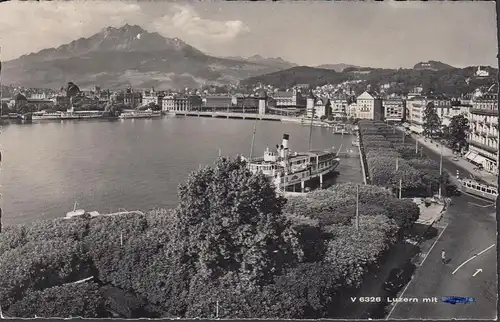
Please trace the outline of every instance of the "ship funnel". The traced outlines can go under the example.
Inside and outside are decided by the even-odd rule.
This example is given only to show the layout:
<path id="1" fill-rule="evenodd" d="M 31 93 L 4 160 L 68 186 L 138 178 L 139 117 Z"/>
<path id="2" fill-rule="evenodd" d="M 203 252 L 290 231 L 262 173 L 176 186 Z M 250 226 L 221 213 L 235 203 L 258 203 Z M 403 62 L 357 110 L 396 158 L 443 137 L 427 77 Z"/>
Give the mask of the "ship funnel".
<path id="1" fill-rule="evenodd" d="M 289 134 L 285 134 L 283 135 L 282 146 L 285 148 L 283 149 L 288 149 Z"/>

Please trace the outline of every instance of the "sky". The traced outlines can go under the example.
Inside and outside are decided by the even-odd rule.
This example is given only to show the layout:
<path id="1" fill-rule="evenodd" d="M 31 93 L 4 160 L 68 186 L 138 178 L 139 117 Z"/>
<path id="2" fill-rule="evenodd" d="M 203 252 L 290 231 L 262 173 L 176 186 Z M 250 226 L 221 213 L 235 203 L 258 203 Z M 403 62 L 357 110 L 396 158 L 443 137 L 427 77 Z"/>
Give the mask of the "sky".
<path id="1" fill-rule="evenodd" d="M 281 57 L 286 60 L 301 65 L 316 66 L 322 64 L 344 63 L 370 67 L 389 68 L 410 68 L 420 61 L 437 60 L 458 67 L 481 65 L 497 66 L 497 36 L 495 3 L 482 1 L 464 2 L 371 2 L 325 2 L 301 1 L 297 2 L 173 1 L 146 1 L 132 2 L 112 1 L 96 1 L 6 2 L 0 3 L 0 45 L 2 49 L 1 57 L 3 61 L 14 59 L 22 55 L 65 44 L 82 37 L 89 37 L 108 26 L 120 27 L 126 23 L 138 25 L 151 32 L 157 32 L 166 37 L 172 38 L 177 37 L 208 54 L 215 56 L 241 56 L 246 57 L 258 54 L 265 57 Z"/>

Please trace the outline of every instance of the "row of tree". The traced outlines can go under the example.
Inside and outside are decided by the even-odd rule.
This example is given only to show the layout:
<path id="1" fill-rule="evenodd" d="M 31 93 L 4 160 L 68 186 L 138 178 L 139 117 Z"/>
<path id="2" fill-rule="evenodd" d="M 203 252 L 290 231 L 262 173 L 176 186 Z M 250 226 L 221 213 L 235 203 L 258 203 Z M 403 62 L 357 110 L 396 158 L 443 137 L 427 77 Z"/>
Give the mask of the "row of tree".
<path id="1" fill-rule="evenodd" d="M 275 194 L 275 188 L 263 174 L 251 174 L 242 160 L 221 158 L 214 165 L 195 171 L 179 189 L 179 206 L 172 210 L 155 210 L 145 214 L 136 212 L 123 215 L 59 219 L 6 228 L 0 235 L 0 304 L 9 316 L 28 317 L 38 316 L 131 317 L 312 318 L 343 317 L 342 304 L 348 300 L 348 294 L 355 294 L 363 279 L 398 237 L 400 231 L 412 225 L 419 216 L 419 208 L 411 202 L 397 199 L 385 189 L 373 186 L 359 186 L 359 228 L 355 227 L 356 185 L 344 184 L 287 200 Z M 91 276 L 92 280 L 81 283 L 74 282 Z"/>
<path id="2" fill-rule="evenodd" d="M 384 122 L 360 121 L 359 124 L 363 149 L 366 159 L 368 173 L 373 184 L 387 188 L 398 194 L 400 189 L 403 197 L 429 196 L 435 195 L 441 185 L 450 185 L 449 175 L 445 172 L 440 174 L 439 165 L 429 159 L 408 140 L 405 140 L 405 133 L 397 131 L 393 128 L 388 128 Z"/>

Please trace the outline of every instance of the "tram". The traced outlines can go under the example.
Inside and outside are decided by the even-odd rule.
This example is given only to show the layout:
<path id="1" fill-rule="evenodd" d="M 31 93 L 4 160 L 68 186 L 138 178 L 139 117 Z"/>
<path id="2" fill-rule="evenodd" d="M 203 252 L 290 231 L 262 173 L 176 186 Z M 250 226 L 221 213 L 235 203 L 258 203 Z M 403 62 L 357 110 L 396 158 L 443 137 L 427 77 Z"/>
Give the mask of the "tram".
<path id="1" fill-rule="evenodd" d="M 460 179 L 461 188 L 462 192 L 481 197 L 492 201 L 496 201 L 498 194 L 498 187 L 480 183 L 474 180 L 468 179 Z"/>

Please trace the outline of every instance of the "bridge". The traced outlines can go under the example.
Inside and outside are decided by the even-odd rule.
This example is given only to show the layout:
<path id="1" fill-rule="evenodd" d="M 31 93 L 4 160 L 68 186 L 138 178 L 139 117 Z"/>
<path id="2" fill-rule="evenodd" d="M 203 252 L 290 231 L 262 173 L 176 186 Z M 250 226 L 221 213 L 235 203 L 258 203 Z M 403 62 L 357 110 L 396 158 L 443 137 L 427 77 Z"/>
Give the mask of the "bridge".
<path id="1" fill-rule="evenodd" d="M 230 119 L 248 119 L 252 120 L 275 121 L 282 121 L 301 122 L 300 118 L 293 117 L 280 115 L 249 113 L 225 112 L 212 112 L 192 111 L 188 112 L 184 111 L 176 111 L 172 113 L 178 116 L 205 117 L 223 118 Z"/>

